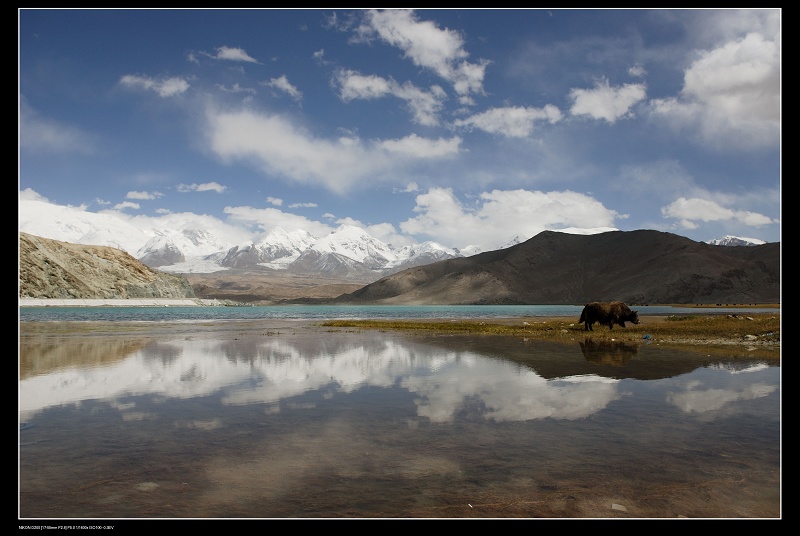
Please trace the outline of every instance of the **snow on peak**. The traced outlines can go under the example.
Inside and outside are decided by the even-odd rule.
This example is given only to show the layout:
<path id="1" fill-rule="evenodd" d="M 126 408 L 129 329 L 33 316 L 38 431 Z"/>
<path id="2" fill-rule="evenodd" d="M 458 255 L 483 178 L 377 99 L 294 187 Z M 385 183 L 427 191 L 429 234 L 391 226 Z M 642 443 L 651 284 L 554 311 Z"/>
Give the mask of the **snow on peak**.
<path id="1" fill-rule="evenodd" d="M 386 262 L 394 261 L 398 258 L 388 245 L 373 237 L 361 228 L 350 225 L 342 225 L 326 236 L 315 241 L 310 248 L 322 253 L 335 253 L 362 263 L 369 259 L 382 259 Z"/>
<path id="2" fill-rule="evenodd" d="M 761 245 L 767 243 L 762 240 L 751 238 L 731 236 L 732 235 L 727 235 L 723 238 L 710 240 L 706 243 L 713 245 L 732 246 L 750 246 Z"/>

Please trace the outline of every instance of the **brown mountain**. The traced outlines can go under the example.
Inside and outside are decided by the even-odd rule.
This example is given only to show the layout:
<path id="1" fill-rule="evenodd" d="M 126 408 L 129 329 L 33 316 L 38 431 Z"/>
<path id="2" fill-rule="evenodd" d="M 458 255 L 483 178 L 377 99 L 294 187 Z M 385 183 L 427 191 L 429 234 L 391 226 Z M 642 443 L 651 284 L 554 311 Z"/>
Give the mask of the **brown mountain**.
<path id="1" fill-rule="evenodd" d="M 650 230 L 610 232 L 592 235 L 578 235 L 544 231 L 525 242 L 502 250 L 488 252 L 469 257 L 445 260 L 393 274 L 336 299 L 336 303 L 399 304 L 581 304 L 591 301 L 621 300 L 631 304 L 660 303 L 780 303 L 780 242 L 753 246 L 718 246 L 695 241 L 674 234 Z"/>
<path id="2" fill-rule="evenodd" d="M 145 265 L 124 251 L 111 247 L 73 244 L 44 238 L 19 232 L 19 298 L 95 299 L 140 298 L 194 298 L 195 294 L 189 282 L 183 277 L 159 272 Z"/>

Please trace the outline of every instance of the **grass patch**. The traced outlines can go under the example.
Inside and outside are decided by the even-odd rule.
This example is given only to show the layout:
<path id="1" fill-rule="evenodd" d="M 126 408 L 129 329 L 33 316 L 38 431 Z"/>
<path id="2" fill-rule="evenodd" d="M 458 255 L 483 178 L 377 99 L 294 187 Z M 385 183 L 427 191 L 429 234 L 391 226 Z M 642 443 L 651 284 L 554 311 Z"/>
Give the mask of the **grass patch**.
<path id="1" fill-rule="evenodd" d="M 503 335 L 555 340 L 575 340 L 589 336 L 596 339 L 611 339 L 623 341 L 638 341 L 642 340 L 702 344 L 755 344 L 780 346 L 780 314 L 754 314 L 750 315 L 690 315 L 643 318 L 639 325 L 627 323 L 625 328 L 616 325 L 613 330 L 595 323 L 593 331 L 586 332 L 583 325 L 571 319 L 558 319 L 538 320 L 534 318 L 493 320 L 331 320 L 320 324 L 325 327 L 412 331 L 448 334 Z"/>

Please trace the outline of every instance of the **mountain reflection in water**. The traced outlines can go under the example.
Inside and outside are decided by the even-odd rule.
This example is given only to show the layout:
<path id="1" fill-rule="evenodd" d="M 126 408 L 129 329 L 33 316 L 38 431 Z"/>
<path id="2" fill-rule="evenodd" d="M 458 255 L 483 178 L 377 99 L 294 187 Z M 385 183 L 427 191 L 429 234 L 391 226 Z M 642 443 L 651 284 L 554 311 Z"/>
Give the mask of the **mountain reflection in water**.
<path id="1" fill-rule="evenodd" d="M 656 347 L 585 340 L 579 344 L 527 341 L 512 337 L 411 335 L 368 331 L 209 338 L 68 337 L 58 341 L 21 340 L 19 399 L 20 427 L 20 517 L 214 518 L 359 517 L 774 517 L 780 516 L 780 362 L 713 357 Z"/>

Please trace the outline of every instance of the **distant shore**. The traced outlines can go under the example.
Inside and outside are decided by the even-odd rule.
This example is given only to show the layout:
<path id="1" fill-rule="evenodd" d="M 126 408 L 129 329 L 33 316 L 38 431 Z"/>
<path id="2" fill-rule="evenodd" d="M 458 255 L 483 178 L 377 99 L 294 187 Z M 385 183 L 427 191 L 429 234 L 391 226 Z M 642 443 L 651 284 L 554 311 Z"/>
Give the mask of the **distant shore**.
<path id="1" fill-rule="evenodd" d="M 227 306 L 234 304 L 226 300 L 192 298 L 176 299 L 150 298 L 122 299 L 61 299 L 39 298 L 19 298 L 19 307 L 99 307 L 103 306 L 112 307 L 160 307 L 179 306 L 183 307 L 206 306 Z"/>
<path id="2" fill-rule="evenodd" d="M 162 298 L 96 299 L 61 299 L 39 298 L 19 298 L 19 307 L 99 307 L 103 306 L 112 307 L 163 307 L 178 306 L 182 307 L 207 306 L 249 306 L 249 304 L 227 300 L 191 298 L 174 299 Z M 780 308 L 780 304 L 738 303 L 693 303 L 689 304 L 646 304 L 654 306 L 666 306 L 694 308 Z M 643 304 L 629 304 L 633 307 Z"/>

